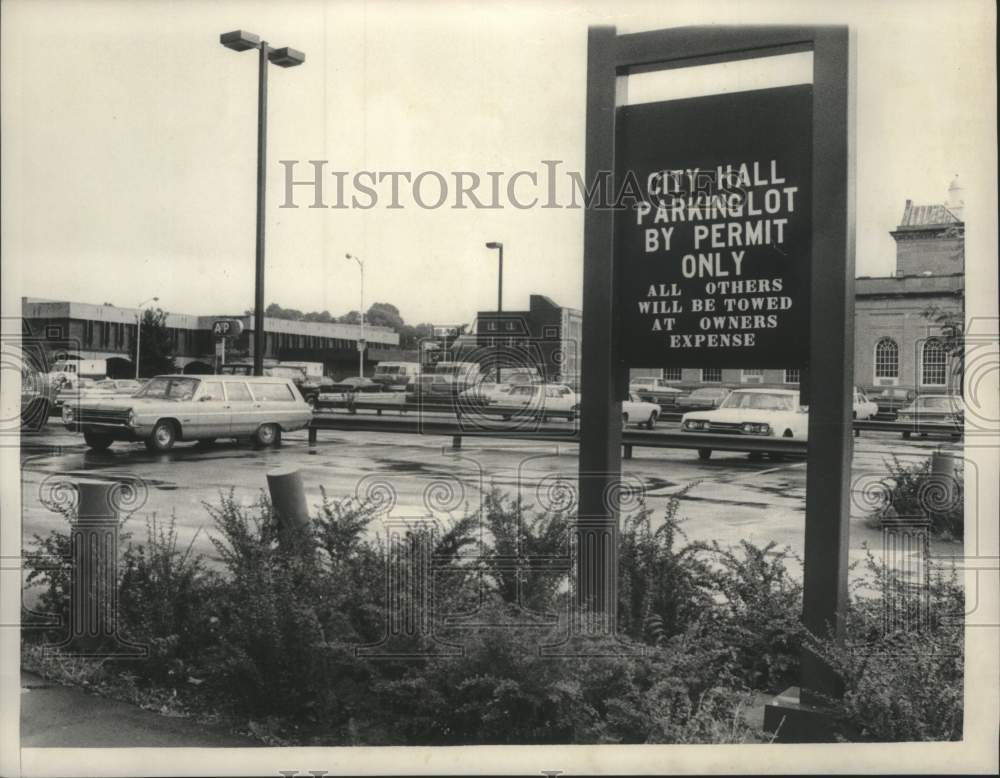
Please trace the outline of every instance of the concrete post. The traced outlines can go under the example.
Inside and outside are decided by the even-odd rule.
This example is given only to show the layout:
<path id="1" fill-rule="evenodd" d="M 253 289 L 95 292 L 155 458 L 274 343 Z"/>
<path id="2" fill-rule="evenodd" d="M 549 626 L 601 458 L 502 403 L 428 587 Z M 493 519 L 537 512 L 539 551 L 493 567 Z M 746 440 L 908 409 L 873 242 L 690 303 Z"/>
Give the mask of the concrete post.
<path id="1" fill-rule="evenodd" d="M 279 521 L 279 537 L 282 544 L 294 547 L 299 544 L 308 536 L 309 526 L 309 512 L 303 482 L 299 470 L 292 467 L 286 467 L 273 470 L 267 473 L 267 482 L 272 504 Z"/>
<path id="2" fill-rule="evenodd" d="M 55 653 L 79 656 L 99 657 L 147 655 L 147 648 L 127 641 L 119 634 L 117 576 L 119 515 L 117 503 L 120 485 L 113 482 L 84 481 L 76 484 L 78 500 L 76 520 L 71 524 L 70 549 L 72 569 L 68 636 L 64 641 L 51 647 Z"/>

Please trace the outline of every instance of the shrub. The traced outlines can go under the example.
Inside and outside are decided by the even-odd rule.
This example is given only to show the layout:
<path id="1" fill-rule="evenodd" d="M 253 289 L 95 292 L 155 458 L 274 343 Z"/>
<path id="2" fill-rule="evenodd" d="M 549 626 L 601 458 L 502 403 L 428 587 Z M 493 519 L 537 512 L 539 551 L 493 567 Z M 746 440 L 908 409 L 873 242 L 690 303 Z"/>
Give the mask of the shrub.
<path id="1" fill-rule="evenodd" d="M 826 701 L 855 740 L 880 741 L 940 741 L 961 739 L 963 723 L 964 633 L 964 595 L 953 569 L 947 577 L 942 569 L 932 565 L 927 588 L 918 588 L 900 580 L 892 569 L 869 554 L 867 558 L 868 576 L 857 583 L 859 588 L 881 590 L 884 597 L 853 596 L 843 642 L 812 640 L 815 650 L 829 662 L 843 681 L 844 696 Z"/>
<path id="2" fill-rule="evenodd" d="M 494 587 L 503 600 L 535 613 L 551 611 L 556 605 L 558 594 L 563 590 L 567 572 L 561 564 L 569 555 L 571 532 L 569 516 L 560 512 L 543 513 L 533 510 L 519 498 L 510 500 L 494 489 L 485 495 L 483 521 L 491 541 L 486 551 L 485 564 Z"/>
<path id="3" fill-rule="evenodd" d="M 737 549 L 723 549 L 713 541 L 712 548 L 718 566 L 710 575 L 715 590 L 720 594 L 712 624 L 720 639 L 733 649 L 734 670 L 746 685 L 774 692 L 780 691 L 795 682 L 798 677 L 801 653 L 806 633 L 802 620 L 802 585 L 790 577 L 785 563 L 791 556 L 790 549 L 776 550 L 777 544 L 772 542 L 761 548 L 742 539 Z"/>
<path id="4" fill-rule="evenodd" d="M 464 633 L 462 657 L 434 657 L 421 666 L 411 666 L 402 678 L 377 681 L 374 691 L 381 702 L 377 711 L 382 733 L 393 733 L 383 742 L 432 745 L 714 742 L 754 741 L 759 738 L 744 724 L 739 711 L 745 699 L 725 686 L 729 680 L 717 667 L 700 642 L 674 638 L 661 648 L 649 648 L 629 640 L 574 638 L 559 645 L 560 656 L 540 656 L 539 646 L 566 640 L 558 630 L 520 626 L 474 628 Z M 502 620 L 507 605 L 499 597 L 486 606 L 497 621 Z"/>
<path id="5" fill-rule="evenodd" d="M 146 520 L 145 543 L 128 542 L 121 560 L 122 569 L 119 586 L 119 618 L 124 634 L 134 642 L 148 645 L 149 659 L 143 663 L 129 662 L 130 669 L 138 670 L 147 677 L 184 683 L 193 674 L 197 675 L 202 670 L 196 665 L 199 655 L 209 640 L 210 614 L 206 612 L 205 590 L 212 585 L 200 555 L 191 554 L 198 532 L 183 550 L 179 549 L 175 516 L 165 524 L 158 522 L 155 514 Z"/>
<path id="6" fill-rule="evenodd" d="M 687 540 L 677 516 L 678 498 L 674 495 L 666 506 L 662 523 L 654 529 L 651 520 L 652 512 L 643 506 L 633 514 L 622 518 L 619 545 L 619 629 L 633 639 L 656 643 L 683 632 L 702 618 L 714 605 L 710 589 L 712 580 L 710 567 L 703 554 L 708 547 L 700 543 L 679 543 Z"/>
<path id="7" fill-rule="evenodd" d="M 899 517 L 927 517 L 932 533 L 946 539 L 962 539 L 964 532 L 964 497 L 963 472 L 961 468 L 956 470 L 954 480 L 947 483 L 941 478 L 931 474 L 931 459 L 907 467 L 893 454 L 891 460 L 885 462 L 891 483 L 888 498 L 882 506 L 872 513 L 872 518 L 876 524 Z"/>

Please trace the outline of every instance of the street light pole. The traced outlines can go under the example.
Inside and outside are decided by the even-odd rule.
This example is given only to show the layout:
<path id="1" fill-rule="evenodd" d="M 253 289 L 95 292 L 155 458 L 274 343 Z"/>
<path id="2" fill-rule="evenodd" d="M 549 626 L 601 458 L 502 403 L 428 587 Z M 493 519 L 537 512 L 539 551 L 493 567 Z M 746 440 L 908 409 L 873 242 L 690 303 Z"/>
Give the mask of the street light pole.
<path id="1" fill-rule="evenodd" d="M 158 297 L 153 297 L 138 304 L 136 317 L 137 321 L 136 342 L 136 357 L 135 376 L 138 381 L 139 378 L 140 359 L 141 347 L 141 320 L 143 313 L 142 306 L 150 302 L 158 302 Z"/>
<path id="2" fill-rule="evenodd" d="M 494 249 L 498 250 L 498 291 L 497 314 L 502 313 L 502 297 L 503 275 L 503 242 L 486 242 L 486 247 L 490 249 Z M 497 343 L 497 383 L 501 382 L 500 351 L 500 340 L 498 336 Z M 498 327 L 500 317 L 498 315 Z"/>
<path id="3" fill-rule="evenodd" d="M 364 264 L 361 259 L 347 252 L 346 258 L 357 262 L 360 269 L 361 289 L 360 315 L 361 319 L 361 335 L 359 343 L 359 377 L 364 377 L 364 353 L 366 345 L 365 336 L 365 319 L 364 296 Z"/>
<path id="4" fill-rule="evenodd" d="M 220 44 L 238 52 L 256 48 L 259 52 L 258 91 L 258 137 L 257 160 L 255 284 L 254 325 L 254 342 L 253 365 L 254 375 L 263 376 L 264 328 L 265 237 L 266 155 L 267 125 L 267 87 L 268 61 L 283 67 L 292 67 L 303 63 L 306 57 L 303 53 L 288 47 L 274 49 L 254 34 L 239 30 L 220 35 Z"/>

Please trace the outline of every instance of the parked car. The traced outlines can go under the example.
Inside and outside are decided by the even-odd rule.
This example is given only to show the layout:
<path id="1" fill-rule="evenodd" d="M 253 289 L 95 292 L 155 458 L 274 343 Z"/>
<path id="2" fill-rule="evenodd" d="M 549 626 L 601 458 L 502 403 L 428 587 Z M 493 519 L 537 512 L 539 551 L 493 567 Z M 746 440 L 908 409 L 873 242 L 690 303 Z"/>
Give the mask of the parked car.
<path id="1" fill-rule="evenodd" d="M 876 404 L 878 408 L 878 415 L 887 420 L 895 420 L 900 409 L 911 404 L 916 396 L 915 391 L 911 389 L 892 387 L 883 388 L 877 387 L 870 391 L 869 396 Z"/>
<path id="2" fill-rule="evenodd" d="M 879 410 L 878 405 L 868 397 L 861 387 L 855 386 L 853 394 L 853 418 L 860 420 L 868 420 L 878 414 Z"/>
<path id="3" fill-rule="evenodd" d="M 420 364 L 416 362 L 380 362 L 375 368 L 372 380 L 381 384 L 386 391 L 406 391 L 411 382 L 421 373 Z"/>
<path id="4" fill-rule="evenodd" d="M 735 435 L 781 437 L 806 440 L 808 436 L 808 410 L 800 405 L 798 391 L 777 389 L 742 389 L 732 391 L 718 409 L 685 413 L 681 421 L 681 432 L 695 435 L 707 433 Z M 699 458 L 708 460 L 711 456 L 712 448 L 698 448 Z"/>
<path id="5" fill-rule="evenodd" d="M 294 364 L 280 363 L 276 364 L 264 364 L 263 369 L 264 376 L 273 376 L 287 378 L 293 380 L 306 402 L 313 406 L 317 403 L 320 392 L 328 390 L 324 387 L 328 385 L 321 376 L 310 375 L 308 365 L 314 364 L 303 362 Z M 222 366 L 221 371 L 222 375 L 233 375 L 254 376 L 253 363 L 243 362 L 229 363 Z"/>
<path id="6" fill-rule="evenodd" d="M 464 403 L 485 405 L 502 403 L 508 396 L 512 388 L 511 384 L 488 381 L 484 380 L 459 394 Z"/>
<path id="7" fill-rule="evenodd" d="M 480 371 L 479 364 L 475 362 L 459 362 L 441 361 L 435 366 L 434 375 L 441 377 L 445 380 L 432 382 L 430 388 L 433 393 L 449 394 L 455 397 L 480 381 Z M 443 389 L 447 385 L 447 390 Z"/>
<path id="8" fill-rule="evenodd" d="M 132 396 L 142 388 L 143 384 L 139 381 L 135 379 L 105 379 L 96 382 L 94 388 L 101 391 L 107 391 L 114 395 L 128 396 Z"/>
<path id="9" fill-rule="evenodd" d="M 726 387 L 700 387 L 688 394 L 678 397 L 675 403 L 675 408 L 679 411 L 708 410 L 718 408 L 732 391 Z"/>
<path id="10" fill-rule="evenodd" d="M 579 413 L 579 401 L 576 394 L 563 385 L 529 384 L 516 384 L 493 405 L 504 414 L 504 419 L 509 419 L 515 416 L 536 416 L 544 420 L 548 417 L 563 417 L 573 421 Z"/>
<path id="11" fill-rule="evenodd" d="M 654 429 L 661 410 L 658 404 L 641 400 L 637 394 L 630 392 L 627 400 L 622 402 L 622 417 L 623 427 L 633 424 L 641 424 L 650 429 Z"/>
<path id="12" fill-rule="evenodd" d="M 673 409 L 678 399 L 686 393 L 682 390 L 668 384 L 664 379 L 657 377 L 642 377 L 632 379 L 629 386 L 629 391 L 637 394 L 641 400 L 658 404 L 662 410 Z"/>
<path id="13" fill-rule="evenodd" d="M 953 425 L 956 429 L 951 434 L 955 437 L 962 437 L 964 424 L 964 411 L 963 400 L 961 396 L 949 394 L 934 394 L 932 395 L 921 395 L 915 398 L 911 404 L 899 410 L 897 420 L 901 423 L 911 423 L 918 427 L 915 431 L 927 434 L 918 428 L 922 424 Z M 911 437 L 911 430 L 902 431 L 902 436 L 905 440 Z"/>
<path id="14" fill-rule="evenodd" d="M 280 442 L 281 432 L 302 429 L 312 418 L 312 409 L 304 400 L 291 379 L 276 377 L 163 375 L 154 377 L 134 396 L 81 401 L 76 405 L 64 405 L 62 417 L 67 430 L 82 432 L 88 447 L 97 450 L 105 450 L 115 441 L 142 441 L 150 451 L 162 452 L 171 449 L 177 441 L 195 440 L 209 442 L 219 438 L 249 438 L 262 447 Z"/>
<path id="15" fill-rule="evenodd" d="M 76 405 L 84 398 L 94 393 L 97 383 L 95 379 L 83 377 L 76 377 L 72 378 L 57 378 L 53 384 L 54 393 L 53 398 L 54 410 L 59 411 L 67 404 Z M 99 392 L 100 396 L 110 395 L 110 392 Z"/>

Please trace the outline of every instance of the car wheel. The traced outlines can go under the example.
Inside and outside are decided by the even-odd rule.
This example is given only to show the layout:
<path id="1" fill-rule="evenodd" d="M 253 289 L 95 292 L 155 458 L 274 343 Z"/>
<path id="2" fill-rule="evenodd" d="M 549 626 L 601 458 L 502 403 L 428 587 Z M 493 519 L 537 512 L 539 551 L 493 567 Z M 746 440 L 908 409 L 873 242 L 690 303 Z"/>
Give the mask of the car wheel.
<path id="1" fill-rule="evenodd" d="M 701 460 L 706 461 L 710 459 L 712 454 L 712 449 L 702 448 L 698 450 L 698 458 Z"/>
<path id="2" fill-rule="evenodd" d="M 911 438 L 911 432 L 909 431 L 905 431 L 903 432 L 902 433 L 902 438 L 907 440 Z"/>
<path id="3" fill-rule="evenodd" d="M 652 412 L 650 416 L 646 423 L 647 429 L 651 430 L 655 429 L 657 418 L 656 412 Z"/>
<path id="4" fill-rule="evenodd" d="M 97 451 L 103 451 L 109 448 L 113 441 L 111 437 L 95 433 L 84 433 L 84 438 L 87 445 L 91 449 Z"/>
<path id="5" fill-rule="evenodd" d="M 176 441 L 177 433 L 174 423 L 169 421 L 159 421 L 154 427 L 151 435 L 145 442 L 148 449 L 155 452 L 165 452 L 171 449 Z"/>
<path id="6" fill-rule="evenodd" d="M 257 430 L 254 436 L 254 443 L 260 447 L 269 447 L 277 444 L 280 438 L 280 431 L 277 425 L 273 424 L 263 424 Z"/>

